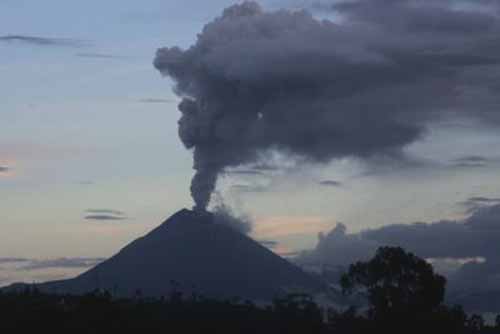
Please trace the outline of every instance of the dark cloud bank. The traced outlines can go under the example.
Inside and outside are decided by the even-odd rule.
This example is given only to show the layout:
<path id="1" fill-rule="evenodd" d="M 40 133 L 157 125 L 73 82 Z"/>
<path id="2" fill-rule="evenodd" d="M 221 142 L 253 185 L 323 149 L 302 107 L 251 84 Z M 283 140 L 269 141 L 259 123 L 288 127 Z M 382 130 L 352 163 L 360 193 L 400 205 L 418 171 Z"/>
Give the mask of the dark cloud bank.
<path id="1" fill-rule="evenodd" d="M 500 204 L 491 202 L 487 199 L 487 204 L 482 200 L 486 198 L 472 198 L 468 201 L 476 202 L 481 201 L 483 205 L 476 207 L 467 218 L 461 221 L 442 221 L 430 223 L 417 223 L 406 225 L 390 225 L 375 229 L 366 230 L 355 234 L 348 234 L 345 225 L 340 224 L 326 235 L 320 235 L 318 245 L 314 250 L 301 253 L 295 260 L 304 266 L 340 268 L 344 267 L 354 262 L 371 258 L 378 247 L 387 245 L 394 246 L 400 246 L 420 256 L 428 259 L 435 265 L 437 269 L 448 275 L 450 294 L 461 293 L 484 293 L 479 304 L 484 305 L 489 302 L 488 297 L 494 290 L 500 297 Z"/>
<path id="2" fill-rule="evenodd" d="M 179 135 L 185 146 L 193 150 L 195 175 L 191 187 L 197 209 L 206 209 L 219 174 L 227 168 L 258 162 L 269 152 L 276 150 L 294 157 L 320 163 L 343 157 L 372 158 L 377 156 L 404 157 L 401 149 L 425 135 L 428 124 L 448 118 L 486 122 L 491 126 L 499 126 L 500 50 L 500 22 L 497 2 L 481 2 L 481 7 L 492 6 L 489 11 L 477 9 L 477 1 L 442 1 L 371 0 L 338 2 L 328 7 L 342 18 L 339 23 L 316 19 L 306 11 L 288 11 L 264 12 L 257 3 L 247 2 L 227 8 L 222 15 L 205 26 L 194 45 L 185 50 L 175 47 L 158 49 L 154 64 L 159 71 L 175 81 L 175 92 L 183 99 L 178 108 L 182 114 L 179 124 Z"/>

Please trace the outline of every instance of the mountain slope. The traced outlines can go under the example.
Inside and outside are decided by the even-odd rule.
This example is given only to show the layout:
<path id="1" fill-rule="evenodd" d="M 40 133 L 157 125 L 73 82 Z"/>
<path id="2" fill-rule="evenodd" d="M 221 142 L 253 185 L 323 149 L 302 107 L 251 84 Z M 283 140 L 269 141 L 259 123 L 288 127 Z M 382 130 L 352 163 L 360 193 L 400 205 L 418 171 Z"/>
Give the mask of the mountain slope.
<path id="1" fill-rule="evenodd" d="M 39 285 L 40 289 L 48 292 L 80 294 L 97 289 L 104 289 L 122 296 L 131 296 L 140 291 L 143 296 L 167 296 L 173 288 L 186 294 L 197 293 L 208 297 L 223 298 L 239 297 L 255 300 L 268 300 L 290 289 L 309 292 L 319 291 L 322 287 L 320 283 L 297 267 L 286 261 L 251 239 L 226 226 L 215 223 L 212 214 L 195 212 L 184 209 L 176 213 L 161 225 L 145 236 L 134 241 L 125 247 L 116 255 L 74 279 L 46 283 Z"/>

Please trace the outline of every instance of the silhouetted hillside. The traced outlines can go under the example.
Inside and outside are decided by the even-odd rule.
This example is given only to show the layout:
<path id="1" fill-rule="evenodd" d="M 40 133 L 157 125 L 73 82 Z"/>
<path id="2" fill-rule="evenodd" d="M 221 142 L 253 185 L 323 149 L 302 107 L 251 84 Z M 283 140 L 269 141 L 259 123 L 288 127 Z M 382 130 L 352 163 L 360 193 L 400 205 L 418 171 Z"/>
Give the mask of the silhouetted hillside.
<path id="1" fill-rule="evenodd" d="M 322 289 L 322 284 L 310 275 L 270 251 L 258 243 L 226 226 L 216 223 L 212 214 L 207 212 L 197 212 L 184 209 L 175 214 L 158 227 L 145 236 L 133 241 L 114 256 L 74 279 L 53 282 L 37 285 L 41 292 L 83 294 L 98 289 L 110 291 L 113 295 L 130 297 L 139 294 L 143 296 L 157 297 L 169 295 L 174 289 L 188 294 L 195 293 L 214 298 L 228 298 L 237 297 L 255 300 L 270 300 L 289 291 L 299 290 L 313 293 Z"/>

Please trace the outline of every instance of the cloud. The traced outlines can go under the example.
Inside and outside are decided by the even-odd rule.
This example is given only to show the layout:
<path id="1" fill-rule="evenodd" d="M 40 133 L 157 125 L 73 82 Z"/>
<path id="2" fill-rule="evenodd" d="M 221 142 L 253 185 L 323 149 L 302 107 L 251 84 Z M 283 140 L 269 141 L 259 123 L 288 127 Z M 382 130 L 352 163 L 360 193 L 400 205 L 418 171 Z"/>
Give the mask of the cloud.
<path id="1" fill-rule="evenodd" d="M 77 53 L 76 56 L 82 58 L 89 58 L 108 59 L 122 59 L 126 57 L 116 55 L 99 53 Z"/>
<path id="2" fill-rule="evenodd" d="M 320 233 L 317 247 L 311 251 L 306 251 L 300 254 L 296 261 L 304 265 L 316 265 L 321 266 L 325 265 L 336 266 L 346 266 L 357 261 L 369 259 L 374 253 L 379 244 L 376 241 L 364 239 L 362 235 L 352 234 L 347 234 L 347 227 L 343 224 L 339 223 L 336 227 L 326 234 Z"/>
<path id="3" fill-rule="evenodd" d="M 86 211 L 87 213 L 98 214 L 109 214 L 122 216 L 125 215 L 124 212 L 118 210 L 108 209 L 87 209 Z"/>
<path id="4" fill-rule="evenodd" d="M 257 240 L 260 244 L 267 248 L 271 250 L 282 257 L 293 257 L 299 254 L 300 254 L 300 252 L 294 251 L 289 248 L 286 246 L 276 241 L 268 240 Z"/>
<path id="5" fill-rule="evenodd" d="M 307 235 L 314 235 L 321 231 L 326 231 L 331 230 L 333 224 L 330 219 L 325 219 L 324 217 L 316 216 L 270 216 L 261 218 L 254 224 L 254 228 L 251 234 L 257 239 L 270 239 L 272 240 L 284 237 Z"/>
<path id="6" fill-rule="evenodd" d="M 466 208 L 466 212 L 470 214 L 474 213 L 475 212 L 479 209 L 484 207 L 487 206 L 498 204 L 500 204 L 500 198 L 493 198 L 477 196 L 475 197 L 471 197 L 466 200 L 467 201 L 460 202 L 457 204 Z"/>
<path id="7" fill-rule="evenodd" d="M 470 291 L 479 290 L 498 290 L 500 285 L 498 279 L 500 276 L 500 262 L 486 261 L 472 261 L 463 265 L 453 276 L 453 278 L 450 282 L 450 288 L 454 290 Z"/>
<path id="8" fill-rule="evenodd" d="M 257 163 L 259 164 L 254 164 L 251 166 L 253 170 L 264 172 L 273 171 L 279 170 L 279 167 L 271 164 L 263 163 Z"/>
<path id="9" fill-rule="evenodd" d="M 30 261 L 30 259 L 24 258 L 5 257 L 0 257 L 0 264 L 8 264 L 21 263 Z"/>
<path id="10" fill-rule="evenodd" d="M 4 35 L 0 37 L 0 42 L 11 43 L 21 43 L 33 45 L 44 46 L 52 46 L 75 47 L 80 47 L 87 46 L 88 42 L 83 40 L 66 38 L 52 38 L 35 36 L 23 35 Z"/>
<path id="11" fill-rule="evenodd" d="M 177 101 L 174 99 L 156 98 L 143 98 L 138 101 L 142 103 L 161 104 L 167 104 L 174 103 Z"/>
<path id="12" fill-rule="evenodd" d="M 466 220 L 466 224 L 472 228 L 478 230 L 482 230 L 488 232 L 495 232 L 500 233 L 500 203 L 494 201 L 495 204 L 479 207 L 472 213 L 470 217 Z M 499 257 L 499 263 L 500 261 L 500 255 Z"/>
<path id="13" fill-rule="evenodd" d="M 240 175 L 255 176 L 259 176 L 263 174 L 263 172 L 258 170 L 228 170 L 224 172 L 224 174 L 231 175 Z"/>
<path id="14" fill-rule="evenodd" d="M 319 184 L 326 187 L 338 187 L 342 186 L 342 183 L 338 181 L 332 180 L 322 180 L 324 181 L 320 181 Z"/>
<path id="15" fill-rule="evenodd" d="M 261 153 L 276 150 L 308 162 L 326 163 L 334 159 L 355 157 L 367 161 L 376 161 L 375 157 L 402 158 L 404 148 L 425 136 L 430 125 L 443 120 L 470 120 L 496 127 L 500 125 L 500 70 L 500 47 L 496 40 L 500 32 L 500 17 L 471 6 L 458 9 L 449 1 L 434 1 L 351 0 L 334 2 L 331 7 L 342 19 L 337 21 L 319 20 L 306 11 L 281 11 L 265 12 L 256 2 L 247 2 L 227 8 L 222 15 L 206 25 L 194 44 L 188 48 L 168 47 L 158 50 L 154 64 L 161 73 L 172 78 L 176 84 L 174 90 L 182 99 L 179 108 L 182 114 L 179 124 L 180 137 L 185 146 L 193 149 L 195 174 L 191 188 L 197 208 L 205 208 L 215 187 L 217 176 L 227 168 L 258 162 Z"/>
<path id="16" fill-rule="evenodd" d="M 231 186 L 231 190 L 233 190 L 242 193 L 260 193 L 268 191 L 269 187 L 261 185 L 245 184 L 237 184 Z"/>
<path id="17" fill-rule="evenodd" d="M 479 291 L 490 290 L 500 292 L 500 253 L 497 248 L 500 243 L 500 204 L 495 204 L 478 208 L 465 219 L 456 221 L 446 220 L 430 223 L 396 224 L 362 231 L 358 233 L 348 234 L 346 226 L 341 224 L 325 235 L 320 235 L 318 244 L 315 249 L 301 253 L 295 260 L 302 265 L 329 266 L 346 266 L 358 260 L 365 260 L 371 258 L 378 247 L 383 246 L 400 246 L 412 252 L 421 257 L 429 259 L 438 268 L 443 268 L 449 279 L 449 289 L 450 298 L 458 293 L 468 293 L 472 294 Z"/>
<path id="18" fill-rule="evenodd" d="M 465 167 L 465 168 L 469 167 L 473 168 L 474 167 L 484 167 L 491 161 L 487 158 L 482 156 L 472 155 L 470 156 L 466 156 L 456 159 L 452 160 L 454 166 L 457 167 Z"/>
<path id="19" fill-rule="evenodd" d="M 56 258 L 58 259 L 36 260 L 30 260 L 29 263 L 20 267 L 19 270 L 36 270 L 54 268 L 87 268 L 92 267 L 104 261 L 104 258 Z"/>
<path id="20" fill-rule="evenodd" d="M 268 240 L 258 240 L 259 243 L 265 247 L 270 248 L 272 249 L 277 247 L 280 244 L 276 241 Z"/>
<path id="21" fill-rule="evenodd" d="M 471 156 L 466 156 L 458 158 L 453 160 L 455 162 L 476 163 L 485 163 L 489 161 L 489 159 L 485 157 L 476 155 L 469 155 Z"/>
<path id="22" fill-rule="evenodd" d="M 108 209 L 89 209 L 85 211 L 86 215 L 85 214 L 84 219 L 88 220 L 105 221 L 116 221 L 123 220 L 127 219 L 127 218 L 124 212 L 118 210 Z"/>
<path id="23" fill-rule="evenodd" d="M 0 174 L 2 173 L 6 173 L 10 171 L 10 168 L 6 166 L 0 166 Z"/>
<path id="24" fill-rule="evenodd" d="M 221 198 L 219 198 L 217 203 L 213 209 L 214 219 L 217 224 L 221 224 L 229 227 L 234 230 L 243 234 L 251 234 L 253 227 L 253 222 L 250 216 L 242 214 L 237 215 L 232 209 L 223 202 Z"/>
<path id="25" fill-rule="evenodd" d="M 127 219 L 125 217 L 102 214 L 100 215 L 87 215 L 83 218 L 87 220 L 106 221 L 116 221 L 123 220 Z"/>

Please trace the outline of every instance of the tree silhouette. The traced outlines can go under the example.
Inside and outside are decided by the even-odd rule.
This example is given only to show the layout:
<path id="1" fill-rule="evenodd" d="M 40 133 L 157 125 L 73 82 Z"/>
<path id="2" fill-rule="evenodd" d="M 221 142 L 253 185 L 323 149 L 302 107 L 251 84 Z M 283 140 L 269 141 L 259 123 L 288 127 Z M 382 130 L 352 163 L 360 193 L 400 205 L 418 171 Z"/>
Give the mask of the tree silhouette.
<path id="1" fill-rule="evenodd" d="M 366 262 L 358 262 L 350 266 L 348 272 L 341 277 L 341 285 L 344 293 L 349 294 L 355 292 L 360 292 L 367 295 L 370 306 L 370 315 L 376 318 L 383 317 L 396 313 L 413 313 L 433 311 L 443 302 L 446 281 L 444 277 L 434 273 L 432 266 L 424 260 L 410 253 L 399 247 L 382 247 L 377 250 L 374 258 Z"/>
<path id="2" fill-rule="evenodd" d="M 480 315 L 474 314 L 468 319 L 467 324 L 467 325 L 472 332 L 476 333 L 481 332 L 484 328 L 485 325 L 483 317 Z"/>

